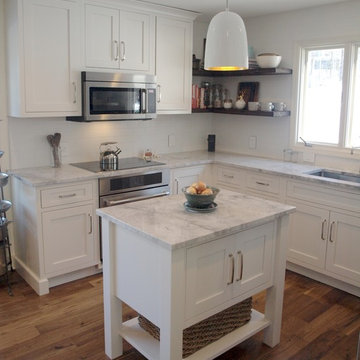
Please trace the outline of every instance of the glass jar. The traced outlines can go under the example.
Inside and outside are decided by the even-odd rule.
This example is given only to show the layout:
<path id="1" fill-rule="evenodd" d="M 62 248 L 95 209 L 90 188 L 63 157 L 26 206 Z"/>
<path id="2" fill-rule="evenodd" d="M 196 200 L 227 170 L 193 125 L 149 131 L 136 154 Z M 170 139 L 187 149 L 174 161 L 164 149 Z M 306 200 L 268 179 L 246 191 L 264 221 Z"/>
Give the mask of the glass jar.
<path id="1" fill-rule="evenodd" d="M 216 108 L 222 108 L 223 106 L 223 92 L 222 85 L 220 84 L 214 84 L 212 88 L 213 97 L 212 95 L 213 101 L 213 107 Z"/>

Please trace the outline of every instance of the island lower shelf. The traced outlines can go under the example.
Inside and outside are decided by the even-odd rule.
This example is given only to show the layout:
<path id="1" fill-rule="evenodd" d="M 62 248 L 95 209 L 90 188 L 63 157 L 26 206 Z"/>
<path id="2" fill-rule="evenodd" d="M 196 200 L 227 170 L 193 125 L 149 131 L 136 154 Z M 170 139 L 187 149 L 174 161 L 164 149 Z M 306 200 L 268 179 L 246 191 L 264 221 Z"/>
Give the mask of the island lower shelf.
<path id="1" fill-rule="evenodd" d="M 196 360 L 209 359 L 218 356 L 227 350 L 233 347 L 252 336 L 258 332 L 265 329 L 270 325 L 270 321 L 265 318 L 264 314 L 252 309 L 250 321 L 246 324 L 199 350 L 195 353 L 185 358 L 187 360 Z M 123 323 L 119 331 L 119 335 L 125 339 L 130 344 L 134 347 L 149 360 L 155 360 L 160 358 L 160 341 L 157 340 L 139 326 L 138 319 L 137 317 Z"/>

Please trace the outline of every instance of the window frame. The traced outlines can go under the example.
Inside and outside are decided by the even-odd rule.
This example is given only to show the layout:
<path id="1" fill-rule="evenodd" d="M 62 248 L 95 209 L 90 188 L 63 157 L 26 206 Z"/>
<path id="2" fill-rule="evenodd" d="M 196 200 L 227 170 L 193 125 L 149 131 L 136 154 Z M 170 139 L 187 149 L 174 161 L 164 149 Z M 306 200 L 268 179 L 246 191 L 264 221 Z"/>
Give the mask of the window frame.
<path id="1" fill-rule="evenodd" d="M 327 155 L 347 157 L 353 158 L 351 151 L 351 147 L 348 141 L 349 138 L 348 134 L 351 129 L 350 116 L 354 100 L 353 92 L 355 84 L 355 71 L 356 57 L 358 54 L 354 49 L 360 49 L 360 34 L 357 38 L 323 39 L 305 41 L 295 44 L 293 74 L 294 80 L 293 85 L 292 110 L 290 130 L 290 147 L 296 151 L 310 152 Z M 297 141 L 300 128 L 300 124 L 302 107 L 300 106 L 303 95 L 303 91 L 302 84 L 304 83 L 306 74 L 305 68 L 306 54 L 306 50 L 325 48 L 323 49 L 343 47 L 344 51 L 343 84 L 342 102 L 340 114 L 339 139 L 338 144 L 328 144 L 311 142 L 311 146 L 306 146 L 301 140 Z"/>

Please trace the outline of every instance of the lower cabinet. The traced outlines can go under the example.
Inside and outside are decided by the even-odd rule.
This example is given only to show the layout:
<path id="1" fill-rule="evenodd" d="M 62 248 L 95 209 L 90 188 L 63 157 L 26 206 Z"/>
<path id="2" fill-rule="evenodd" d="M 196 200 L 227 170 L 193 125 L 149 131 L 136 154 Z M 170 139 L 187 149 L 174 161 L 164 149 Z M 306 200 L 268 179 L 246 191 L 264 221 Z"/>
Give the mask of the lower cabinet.
<path id="1" fill-rule="evenodd" d="M 93 227 L 94 209 L 92 205 L 84 205 L 75 207 L 42 213 L 42 223 L 44 242 L 44 264 L 46 274 L 50 276 L 53 273 L 66 273 L 72 270 L 77 270 L 90 263 L 94 260 L 94 231 Z"/>
<path id="2" fill-rule="evenodd" d="M 100 250 L 98 234 L 98 222 L 94 212 L 98 205 L 97 180 L 49 186 L 32 187 L 15 178 L 14 177 L 12 185 L 12 195 L 14 206 L 14 228 L 15 232 L 14 251 L 14 260 L 17 271 L 34 289 L 40 295 L 48 293 L 50 287 L 98 272 L 97 266 L 100 262 Z"/>
<path id="3" fill-rule="evenodd" d="M 357 286 L 360 286 L 360 263 L 359 259 L 360 249 L 360 215 L 355 216 L 306 204 L 299 202 L 291 201 L 290 204 L 296 206 L 297 210 L 290 218 L 290 232 L 288 252 L 288 260 L 294 263 L 328 275 Z"/>
<path id="4" fill-rule="evenodd" d="M 171 175 L 171 190 L 172 194 L 180 194 L 183 188 L 201 180 L 206 182 L 211 183 L 211 166 L 201 166 L 180 168 L 172 170 Z"/>
<path id="5" fill-rule="evenodd" d="M 188 249 L 186 257 L 186 318 L 190 318 L 216 307 L 235 298 L 245 295 L 256 289 L 260 291 L 270 285 L 272 281 L 272 266 L 274 241 L 273 232 L 273 224 L 269 223 L 261 226 Z"/>

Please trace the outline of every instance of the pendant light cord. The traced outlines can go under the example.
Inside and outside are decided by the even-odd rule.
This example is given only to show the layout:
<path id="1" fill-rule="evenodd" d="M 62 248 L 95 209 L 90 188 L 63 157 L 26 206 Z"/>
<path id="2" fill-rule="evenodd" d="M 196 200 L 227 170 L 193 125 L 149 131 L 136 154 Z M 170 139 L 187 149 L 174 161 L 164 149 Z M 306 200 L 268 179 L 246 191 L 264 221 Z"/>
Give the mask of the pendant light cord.
<path id="1" fill-rule="evenodd" d="M 226 11 L 229 11 L 229 0 L 226 0 Z"/>

